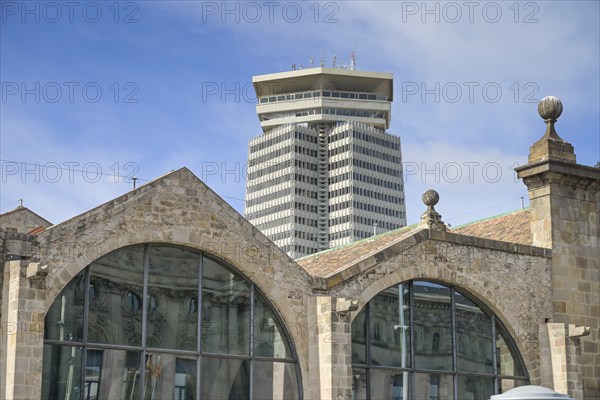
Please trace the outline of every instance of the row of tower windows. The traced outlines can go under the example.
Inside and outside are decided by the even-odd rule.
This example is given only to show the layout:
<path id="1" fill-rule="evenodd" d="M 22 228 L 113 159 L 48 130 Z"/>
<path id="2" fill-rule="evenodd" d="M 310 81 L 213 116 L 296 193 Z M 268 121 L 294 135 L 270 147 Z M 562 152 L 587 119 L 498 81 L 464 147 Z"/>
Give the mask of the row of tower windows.
<path id="1" fill-rule="evenodd" d="M 273 151 L 253 159 L 250 159 L 248 165 L 250 167 L 261 164 L 267 161 L 269 161 L 281 156 L 290 154 L 290 146 L 286 146 Z"/>
<path id="2" fill-rule="evenodd" d="M 303 117 L 311 115 L 329 115 L 353 117 L 368 118 L 374 118 L 383 119 L 387 117 L 387 113 L 382 111 L 374 110 L 343 109 L 339 108 L 313 108 L 311 109 L 307 109 L 284 112 L 261 114 L 259 119 L 262 121 L 266 121 L 298 117 Z"/>
<path id="3" fill-rule="evenodd" d="M 301 202 L 295 202 L 295 209 L 297 210 L 306 211 L 314 213 L 318 212 L 317 211 L 317 206 L 315 205 L 308 204 Z"/>
<path id="4" fill-rule="evenodd" d="M 349 158 L 342 160 L 333 162 L 329 164 L 329 167 L 330 171 L 340 168 L 341 168 L 345 167 L 349 165 Z"/>
<path id="5" fill-rule="evenodd" d="M 403 185 L 398 183 L 392 182 L 385 180 L 358 173 L 354 172 L 352 175 L 353 179 L 362 182 L 394 190 L 403 190 Z M 350 173 L 347 174 L 350 175 Z"/>
<path id="6" fill-rule="evenodd" d="M 324 90 L 314 90 L 302 92 L 274 95 L 264 96 L 259 97 L 258 102 L 261 104 L 289 101 L 326 97 L 349 99 L 365 100 L 386 101 L 388 100 L 387 95 L 374 93 L 340 91 Z"/>
<path id="7" fill-rule="evenodd" d="M 339 140 L 342 140 L 348 137 L 350 132 L 349 130 L 343 130 L 329 136 L 329 143 L 333 143 Z"/>
<path id="8" fill-rule="evenodd" d="M 250 207 L 255 205 L 268 203 L 272 201 L 292 194 L 293 193 L 292 188 L 288 188 L 275 192 L 266 194 L 262 196 L 252 199 L 246 201 L 246 207 Z"/>
<path id="9" fill-rule="evenodd" d="M 329 150 L 329 157 L 331 157 L 341 153 L 348 152 L 350 149 L 350 144 L 347 144 L 340 146 L 333 149 Z"/>
<path id="10" fill-rule="evenodd" d="M 353 151 L 373 157 L 379 159 L 399 164 L 401 163 L 401 157 L 388 154 L 387 153 L 372 149 L 366 147 L 353 144 L 352 149 Z"/>
<path id="11" fill-rule="evenodd" d="M 310 198 L 317 199 L 317 193 L 316 191 L 312 191 L 308 189 L 300 188 L 296 187 L 295 190 L 295 194 L 298 195 L 304 196 Z"/>
<path id="12" fill-rule="evenodd" d="M 279 204 L 265 209 L 250 213 L 247 213 L 245 216 L 247 220 L 254 220 L 265 216 L 270 215 L 281 212 L 290 210 L 290 203 L 282 203 L 284 204 Z M 247 202 L 246 207 L 250 206 Z"/>
<path id="13" fill-rule="evenodd" d="M 398 218 L 404 218 L 404 214 L 403 212 L 387 208 L 357 201 L 353 201 L 352 204 L 354 208 L 367 211 Z"/>
<path id="14" fill-rule="evenodd" d="M 346 201 L 331 205 L 330 205 L 328 209 L 329 209 L 329 212 L 332 212 L 349 208 L 351 204 L 351 202 L 349 201 Z"/>
<path id="15" fill-rule="evenodd" d="M 292 159 L 280 162 L 271 164 L 272 163 L 264 163 L 270 166 L 267 167 L 248 174 L 248 181 L 252 181 L 257 179 L 261 177 L 272 173 L 278 171 L 294 166 L 298 168 L 302 168 L 307 169 L 313 171 L 317 171 L 317 164 L 309 162 L 302 160 L 290 160 Z"/>
<path id="16" fill-rule="evenodd" d="M 289 238 L 292 236 L 292 232 L 288 230 L 287 231 L 276 233 L 270 236 L 271 241 L 275 242 L 280 240 Z"/>
<path id="17" fill-rule="evenodd" d="M 329 197 L 330 199 L 350 193 L 350 188 L 351 187 L 347 186 L 329 192 Z"/>
<path id="18" fill-rule="evenodd" d="M 248 185 L 247 192 L 248 194 L 252 193 L 278 185 L 283 183 L 292 181 L 294 179 L 294 175 L 290 174 L 286 174 L 281 176 L 261 183 L 257 183 Z"/>
<path id="19" fill-rule="evenodd" d="M 313 157 L 317 157 L 317 150 L 315 149 L 310 149 L 303 146 L 299 146 L 297 145 L 295 146 L 294 147 L 294 151 L 298 154 L 302 154 L 307 155 Z"/>
<path id="20" fill-rule="evenodd" d="M 381 138 L 376 135 L 371 134 L 359 131 L 360 130 L 353 130 L 353 137 L 358 139 L 369 143 L 373 143 L 384 147 L 390 149 L 397 150 L 395 151 L 400 151 L 400 142 L 395 142 Z M 385 134 L 384 132 L 381 133 Z"/>
<path id="21" fill-rule="evenodd" d="M 383 221 L 378 221 L 374 219 L 357 215 L 354 215 L 353 220 L 356 223 L 372 226 L 377 223 L 377 227 L 379 227 L 388 230 L 398 229 L 402 226 L 399 224 Z"/>
<path id="22" fill-rule="evenodd" d="M 269 139 L 265 140 L 261 142 L 250 146 L 250 154 L 270 147 L 274 145 L 278 145 L 287 140 L 292 139 L 292 132 L 288 131 L 280 132 L 273 130 L 269 133 Z M 264 136 L 260 136 L 259 138 L 264 138 Z"/>
<path id="23" fill-rule="evenodd" d="M 317 179 L 316 177 L 304 175 L 305 174 L 295 174 L 294 177 L 295 181 L 298 182 L 302 182 L 307 183 L 312 185 L 316 185 L 318 180 Z"/>
<path id="24" fill-rule="evenodd" d="M 387 167 L 354 158 L 352 161 L 354 166 L 356 166 L 367 169 L 367 170 L 374 171 L 386 174 L 391 176 L 400 177 L 402 176 L 401 170 Z M 343 160 L 346 161 L 348 160 Z"/>
<path id="25" fill-rule="evenodd" d="M 330 219 L 329 222 L 329 227 L 345 223 L 350 222 L 350 215 L 346 215 L 339 217 Z"/>
<path id="26" fill-rule="evenodd" d="M 292 222 L 292 217 L 290 216 L 288 217 L 280 218 L 275 220 L 269 221 L 261 224 L 257 224 L 256 226 L 259 230 L 264 231 L 264 230 L 276 227 L 283 225 L 291 224 Z"/>
<path id="27" fill-rule="evenodd" d="M 316 235 L 313 233 L 301 231 L 296 230 L 294 233 L 294 237 L 299 239 L 303 239 L 312 241 L 316 241 Z"/>
<path id="28" fill-rule="evenodd" d="M 342 231 L 330 234 L 329 236 L 329 240 L 331 241 L 348 237 L 350 237 L 353 235 L 353 231 L 351 230 L 344 230 L 346 231 Z"/>
<path id="29" fill-rule="evenodd" d="M 316 134 L 312 135 L 306 133 L 301 131 L 296 130 L 295 133 L 295 137 L 296 139 L 305 141 L 316 144 L 318 141 Z"/>
<path id="30" fill-rule="evenodd" d="M 299 224 L 306 225 L 306 226 L 317 227 L 318 220 L 304 217 L 296 216 L 295 215 L 294 220 L 295 222 Z"/>
<path id="31" fill-rule="evenodd" d="M 306 254 L 306 255 L 315 253 L 319 250 L 316 248 L 307 246 L 299 245 L 287 244 L 289 245 L 282 246 L 281 249 L 285 252 L 289 254 L 293 252 L 301 254 Z"/>
<path id="32" fill-rule="evenodd" d="M 399 197 L 390 195 L 376 191 L 366 189 L 359 187 L 353 187 L 353 193 L 359 195 L 367 197 L 373 199 L 381 200 L 387 202 L 397 204 L 403 204 L 403 199 Z"/>

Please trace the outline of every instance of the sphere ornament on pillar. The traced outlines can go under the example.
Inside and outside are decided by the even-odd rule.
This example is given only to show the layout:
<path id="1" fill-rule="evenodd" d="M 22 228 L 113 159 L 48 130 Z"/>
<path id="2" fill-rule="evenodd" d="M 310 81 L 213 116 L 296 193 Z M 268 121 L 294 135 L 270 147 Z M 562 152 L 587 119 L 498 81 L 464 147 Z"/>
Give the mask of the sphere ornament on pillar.
<path id="1" fill-rule="evenodd" d="M 439 201 L 439 195 L 437 191 L 430 189 L 423 193 L 422 198 L 423 203 L 427 206 L 427 210 L 425 212 L 421 217 L 421 225 L 426 228 L 431 229 L 437 230 L 441 230 L 445 231 L 447 228 L 445 224 L 441 219 L 441 215 L 436 211 L 434 207 Z"/>
<path id="2" fill-rule="evenodd" d="M 542 99 L 538 104 L 538 113 L 545 121 L 550 120 L 556 121 L 562 113 L 563 109 L 562 101 L 561 103 L 560 99 L 554 96 L 547 96 Z"/>
<path id="3" fill-rule="evenodd" d="M 543 139 L 564 142 L 564 141 L 557 133 L 555 129 L 555 123 L 562 113 L 563 109 L 563 105 L 559 98 L 552 96 L 546 96 L 538 104 L 538 113 L 546 123 L 547 127 Z"/>
<path id="4" fill-rule="evenodd" d="M 428 206 L 435 206 L 439 201 L 439 195 L 437 191 L 430 189 L 423 193 L 422 198 L 423 203 Z"/>

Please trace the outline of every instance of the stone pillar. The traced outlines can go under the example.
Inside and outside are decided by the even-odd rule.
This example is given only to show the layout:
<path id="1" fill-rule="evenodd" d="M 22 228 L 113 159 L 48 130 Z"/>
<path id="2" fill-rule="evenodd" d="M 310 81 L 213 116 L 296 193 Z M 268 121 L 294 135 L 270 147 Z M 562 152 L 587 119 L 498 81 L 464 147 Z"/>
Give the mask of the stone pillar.
<path id="1" fill-rule="evenodd" d="M 583 331 L 581 339 L 569 341 L 578 347 L 572 349 L 572 355 L 582 355 L 566 357 L 566 362 L 570 365 L 566 370 L 581 370 L 580 382 L 571 387 L 578 393 L 565 392 L 576 399 L 600 399 L 600 352 L 598 346 L 600 337 L 600 169 L 577 164 L 573 147 L 557 135 L 554 125 L 562 111 L 562 105 L 557 98 L 550 97 L 542 100 L 537 109 L 547 125 L 546 132 L 542 138 L 531 147 L 528 164 L 517 168 L 519 178 L 523 179 L 529 191 L 533 245 L 552 249 L 552 263 L 553 313 L 551 322 L 567 326 L 573 324 L 573 330 L 579 329 Z M 547 334 L 555 334 L 557 328 L 548 325 L 540 337 L 541 342 Z M 548 354 L 541 353 L 547 362 L 556 360 Z M 575 388 L 582 384 L 582 392 Z M 545 367 L 556 370 L 555 365 Z M 553 388 L 560 391 L 558 386 Z"/>
<path id="2" fill-rule="evenodd" d="M 540 326 L 541 370 L 542 371 L 541 382 L 543 386 L 554 388 L 558 393 L 569 394 L 575 399 L 579 399 L 583 398 L 583 382 L 582 378 L 583 366 L 581 362 L 581 345 L 579 342 L 582 335 L 582 330 L 574 325 L 567 325 L 560 323 L 547 323 Z"/>
<path id="3" fill-rule="evenodd" d="M 21 260 L 7 261 L 4 270 L 4 285 L 6 298 L 4 298 L 1 324 L 2 328 L 2 346 L 1 361 L 2 369 L 0 373 L 4 378 L 1 389 L 0 398 L 8 400 L 24 400 L 39 399 L 41 395 L 44 318 L 45 314 L 44 303 L 46 294 L 45 279 L 45 269 L 36 264 Z"/>
<path id="4" fill-rule="evenodd" d="M 334 399 L 351 399 L 352 385 L 351 321 L 350 312 L 357 309 L 357 301 L 344 299 L 339 299 L 327 296 L 312 297 L 309 319 L 310 332 L 309 337 L 309 393 L 305 393 L 305 398 Z"/>

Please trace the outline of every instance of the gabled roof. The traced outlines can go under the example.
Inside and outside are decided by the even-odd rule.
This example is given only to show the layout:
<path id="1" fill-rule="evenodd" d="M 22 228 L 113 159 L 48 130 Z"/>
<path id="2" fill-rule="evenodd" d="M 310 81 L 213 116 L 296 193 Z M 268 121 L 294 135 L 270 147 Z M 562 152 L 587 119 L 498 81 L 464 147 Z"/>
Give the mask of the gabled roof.
<path id="1" fill-rule="evenodd" d="M 19 206 L 15 209 L 0 215 L 0 227 L 4 229 L 14 229 L 21 233 L 32 234 L 37 234 L 49 227 L 53 224 L 27 207 Z"/>
<path id="2" fill-rule="evenodd" d="M 333 275 L 341 271 L 360 260 L 377 253 L 404 239 L 409 237 L 420 229 L 417 224 L 401 228 L 348 244 L 304 257 L 297 260 L 298 264 L 313 276 L 328 277 Z"/>
<path id="3" fill-rule="evenodd" d="M 508 213 L 473 222 L 452 228 L 451 232 L 469 236 L 473 236 L 482 238 L 495 240 L 526 245 L 533 245 L 532 236 L 530 226 L 530 209 L 525 209 Z"/>
<path id="4" fill-rule="evenodd" d="M 446 241 L 466 246 L 472 246 L 546 257 L 550 256 L 550 250 L 533 247 L 530 226 L 530 210 L 520 210 L 454 228 L 453 230 L 441 231 L 426 229 L 421 223 L 391 231 L 366 239 L 301 258 L 297 262 L 302 268 L 315 277 L 323 279 L 324 285 L 330 287 L 376 265 L 380 262 L 428 239 Z"/>

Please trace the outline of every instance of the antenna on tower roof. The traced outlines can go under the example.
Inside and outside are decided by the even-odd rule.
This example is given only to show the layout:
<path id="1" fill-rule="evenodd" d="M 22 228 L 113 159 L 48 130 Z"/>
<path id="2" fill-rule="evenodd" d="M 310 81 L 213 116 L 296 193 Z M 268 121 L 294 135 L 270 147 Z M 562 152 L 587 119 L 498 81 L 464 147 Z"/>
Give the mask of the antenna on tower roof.
<path id="1" fill-rule="evenodd" d="M 322 50 L 321 52 L 320 67 L 325 67 L 325 64 L 324 53 Z"/>
<path id="2" fill-rule="evenodd" d="M 332 68 L 336 68 L 337 58 L 336 54 L 335 56 L 334 54 L 332 61 Z"/>
<path id="3" fill-rule="evenodd" d="M 351 57 L 350 68 L 351 70 L 355 70 L 356 68 L 356 57 L 354 51 L 351 52 Z"/>
<path id="4" fill-rule="evenodd" d="M 314 57 L 311 56 L 310 60 L 310 64 L 311 68 L 314 68 Z"/>
<path id="5" fill-rule="evenodd" d="M 292 63 L 291 68 L 292 66 L 292 71 L 295 71 L 296 69 L 296 64 L 294 63 Z"/>

